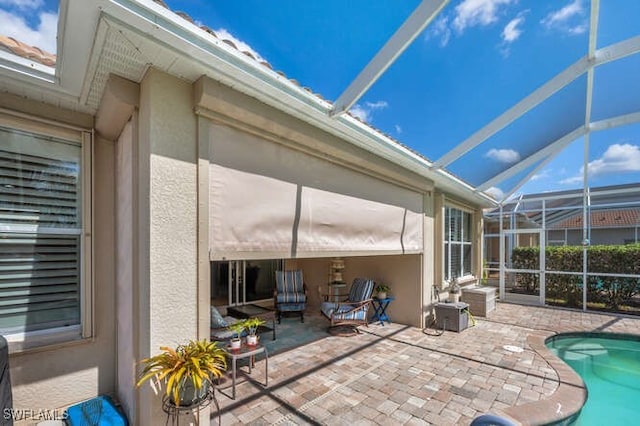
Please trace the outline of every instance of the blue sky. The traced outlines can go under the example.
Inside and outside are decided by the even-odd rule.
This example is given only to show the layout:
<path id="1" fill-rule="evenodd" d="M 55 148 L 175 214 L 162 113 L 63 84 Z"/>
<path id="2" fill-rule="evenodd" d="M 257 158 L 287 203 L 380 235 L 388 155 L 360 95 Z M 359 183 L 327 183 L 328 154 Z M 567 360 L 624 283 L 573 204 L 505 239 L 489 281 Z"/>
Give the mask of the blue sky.
<path id="1" fill-rule="evenodd" d="M 351 112 L 434 161 L 587 53 L 590 0 L 453 0 L 356 104 Z M 278 69 L 329 100 L 335 100 L 417 6 L 419 0 L 326 0 L 320 1 L 274 0 L 213 1 L 205 0 L 165 0 L 171 9 L 184 12 L 223 35 L 243 42 Z M 474 184 L 480 184 L 489 177 L 531 154 L 584 122 L 587 78 L 582 76 L 526 115 L 450 165 L 449 170 Z M 595 186 L 640 182 L 640 125 L 631 125 L 604 132 L 592 133 L 590 139 L 589 169 L 593 174 L 589 182 Z M 593 116 L 596 120 L 640 110 L 640 54 L 597 68 L 595 72 Z M 12 27 L 23 41 L 47 40 L 51 16 L 58 9 L 55 1 L 33 0 L 0 0 L 0 29 L 11 16 Z M 583 146 L 581 138 L 560 153 L 518 191 L 527 193 L 578 188 L 583 159 Z M 597 48 L 640 34 L 640 0 L 601 0 Z M 497 185 L 493 193 L 505 192 L 531 170 L 525 170 L 519 175 Z M 51 39 L 44 48 L 52 49 Z"/>

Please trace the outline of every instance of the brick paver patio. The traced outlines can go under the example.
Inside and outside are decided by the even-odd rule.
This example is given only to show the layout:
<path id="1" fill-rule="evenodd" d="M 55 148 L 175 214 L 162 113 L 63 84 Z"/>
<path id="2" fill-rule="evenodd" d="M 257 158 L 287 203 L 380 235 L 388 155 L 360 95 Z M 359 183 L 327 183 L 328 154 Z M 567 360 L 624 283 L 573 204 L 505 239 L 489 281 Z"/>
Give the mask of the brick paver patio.
<path id="1" fill-rule="evenodd" d="M 263 381 L 263 368 L 259 361 L 250 381 L 237 386 L 238 396 L 235 401 L 219 394 L 223 425 L 242 424 L 317 424 L 340 425 L 345 424 L 372 425 L 469 424 L 475 416 L 488 412 L 500 414 L 510 407 L 551 398 L 559 385 L 559 378 L 555 368 L 529 346 L 528 336 L 547 336 L 553 333 L 571 331 L 606 331 L 640 334 L 640 319 L 551 308 L 533 307 L 501 303 L 487 318 L 478 318 L 475 326 L 460 333 L 447 331 L 440 335 L 431 329 L 425 331 L 400 324 L 371 325 L 355 337 L 327 337 L 269 358 L 269 389 L 264 389 L 257 383 Z M 505 344 L 522 348 L 521 353 L 504 349 Z"/>

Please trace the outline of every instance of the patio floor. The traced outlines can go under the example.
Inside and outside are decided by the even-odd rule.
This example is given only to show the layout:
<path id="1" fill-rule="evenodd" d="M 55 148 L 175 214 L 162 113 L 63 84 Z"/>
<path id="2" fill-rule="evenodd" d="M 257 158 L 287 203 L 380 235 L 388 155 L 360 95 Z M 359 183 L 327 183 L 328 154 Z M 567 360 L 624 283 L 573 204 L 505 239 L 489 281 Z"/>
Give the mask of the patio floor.
<path id="1" fill-rule="evenodd" d="M 488 412 L 511 415 L 515 413 L 535 423 L 553 414 L 558 398 L 573 399 L 567 405 L 581 403 L 579 386 L 564 377 L 572 372 L 563 371 L 565 364 L 547 360 L 538 351 L 544 338 L 554 333 L 572 331 L 604 331 L 640 334 L 640 319 L 552 308 L 536 307 L 499 303 L 497 309 L 486 318 L 476 318 L 476 325 L 460 333 L 447 331 L 438 336 L 435 330 L 429 329 L 424 332 L 418 328 L 397 324 L 382 326 L 372 324 L 359 335 L 352 337 L 327 336 L 323 331 L 327 325 L 326 320 L 312 314 L 306 315 L 304 325 L 295 319 L 283 319 L 283 326 L 278 326 L 279 340 L 292 332 L 293 324 L 310 326 L 314 331 L 313 337 L 305 336 L 308 343 L 290 350 L 273 347 L 269 361 L 269 388 L 264 390 L 258 383 L 264 380 L 264 361 L 260 360 L 249 381 L 238 385 L 236 401 L 218 393 L 223 425 L 242 424 L 375 424 L 386 425 L 409 424 L 469 424 L 475 416 Z M 521 347 L 523 351 L 518 353 L 506 350 L 505 345 Z M 217 424 L 215 413 L 210 424 Z"/>

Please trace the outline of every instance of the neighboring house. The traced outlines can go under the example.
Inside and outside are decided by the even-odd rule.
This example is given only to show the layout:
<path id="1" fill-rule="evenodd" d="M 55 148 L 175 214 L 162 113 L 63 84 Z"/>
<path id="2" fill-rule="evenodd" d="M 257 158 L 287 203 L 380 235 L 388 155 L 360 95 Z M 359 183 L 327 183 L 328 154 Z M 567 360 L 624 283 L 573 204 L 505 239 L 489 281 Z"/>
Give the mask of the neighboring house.
<path id="1" fill-rule="evenodd" d="M 589 217 L 590 237 L 590 245 L 618 245 L 635 243 L 639 242 L 640 218 L 640 207 L 618 208 L 603 210 L 591 210 Z M 579 212 L 566 219 L 551 223 L 548 227 L 547 242 L 551 245 L 580 245 L 583 239 L 583 214 Z"/>
<path id="2" fill-rule="evenodd" d="M 209 336 L 210 299 L 242 295 L 235 303 L 268 299 L 271 271 L 279 267 L 302 269 L 312 297 L 310 310 L 328 279 L 330 258 L 344 257 L 347 282 L 360 275 L 391 284 L 396 300 L 390 309 L 395 321 L 422 327 L 433 303 L 433 287 L 442 288 L 453 274 L 473 281 L 481 273 L 482 209 L 493 205 L 492 200 L 412 151 L 349 115 L 329 116 L 330 104 L 214 34 L 150 0 L 61 0 L 57 57 L 0 35 L 0 180 L 4 191 L 0 195 L 0 329 L 10 342 L 14 408 L 43 409 L 62 407 L 106 392 L 117 395 L 133 424 L 149 425 L 164 422 L 159 400 L 147 386 L 135 389 L 136 362 L 166 345 Z"/>

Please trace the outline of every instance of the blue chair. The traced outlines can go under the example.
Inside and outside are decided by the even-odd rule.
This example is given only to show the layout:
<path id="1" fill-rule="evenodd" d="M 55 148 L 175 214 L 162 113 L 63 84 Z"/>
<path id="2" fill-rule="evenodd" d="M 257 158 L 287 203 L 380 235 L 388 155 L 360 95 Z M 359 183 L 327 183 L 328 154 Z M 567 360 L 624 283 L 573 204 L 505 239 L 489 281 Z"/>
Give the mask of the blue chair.
<path id="1" fill-rule="evenodd" d="M 344 301 L 340 302 L 323 302 L 321 306 L 321 313 L 331 321 L 331 327 L 343 325 L 364 325 L 368 326 L 367 316 L 374 287 L 374 281 L 370 279 L 356 278 L 352 284 L 348 298 Z"/>
<path id="2" fill-rule="evenodd" d="M 307 296 L 306 287 L 303 278 L 303 274 L 301 270 L 295 270 L 291 271 L 276 271 L 276 289 L 274 293 L 274 302 L 277 313 L 278 323 L 281 323 L 282 312 L 297 312 L 300 314 L 301 322 L 304 322 L 304 311 L 306 307 Z"/>

